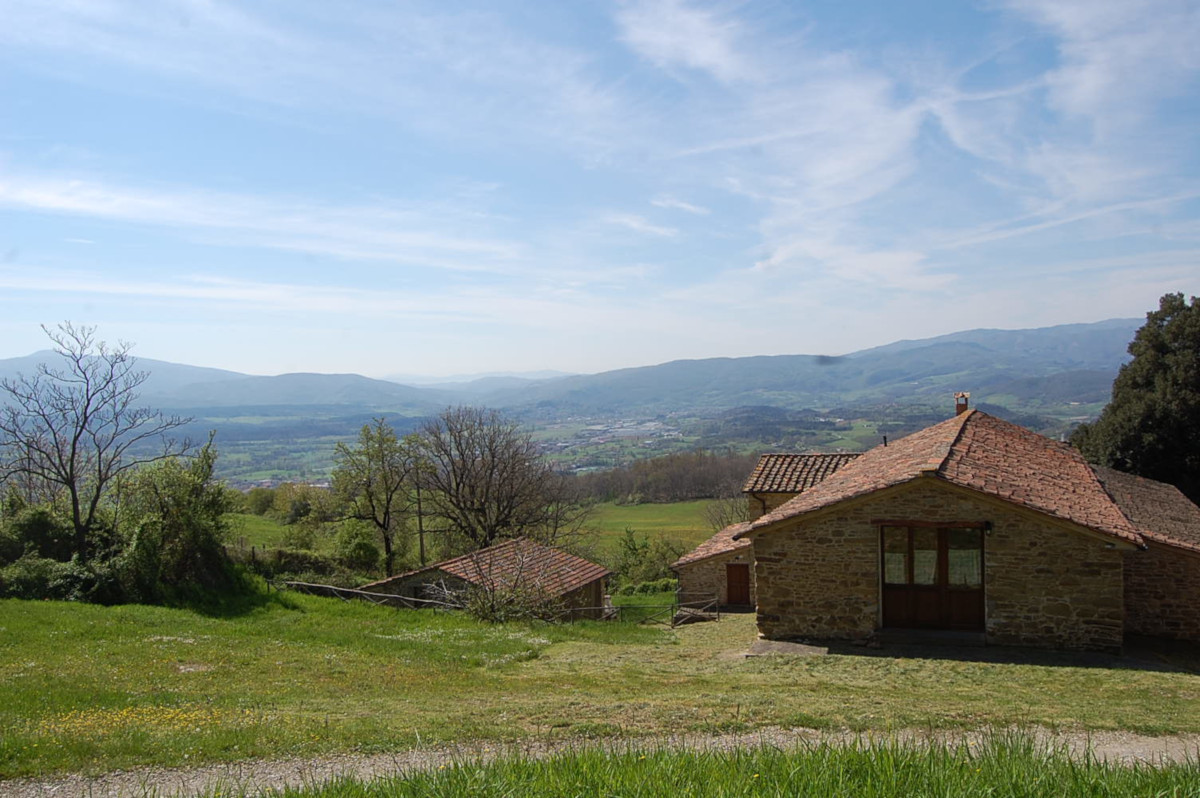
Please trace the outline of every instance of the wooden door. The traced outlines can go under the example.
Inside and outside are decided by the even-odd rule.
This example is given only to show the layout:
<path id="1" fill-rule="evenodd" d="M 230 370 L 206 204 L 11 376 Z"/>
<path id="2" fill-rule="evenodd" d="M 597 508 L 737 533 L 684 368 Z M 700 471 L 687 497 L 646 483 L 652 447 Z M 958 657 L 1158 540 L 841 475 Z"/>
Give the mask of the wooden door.
<path id="1" fill-rule="evenodd" d="M 730 605 L 751 605 L 750 582 L 750 570 L 748 564 L 740 563 L 729 563 L 726 568 L 727 586 L 726 603 Z"/>
<path id="2" fill-rule="evenodd" d="M 895 628 L 982 630 L 984 623 L 983 562 L 983 531 L 979 527 L 919 525 L 883 525 L 881 529 L 881 555 L 883 574 L 883 626 Z"/>

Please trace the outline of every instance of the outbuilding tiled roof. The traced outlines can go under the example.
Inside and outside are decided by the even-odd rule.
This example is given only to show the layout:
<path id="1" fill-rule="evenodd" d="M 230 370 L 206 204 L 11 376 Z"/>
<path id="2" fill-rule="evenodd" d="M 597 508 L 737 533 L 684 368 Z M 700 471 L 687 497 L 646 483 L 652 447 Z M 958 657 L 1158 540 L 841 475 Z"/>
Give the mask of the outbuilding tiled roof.
<path id="1" fill-rule="evenodd" d="M 673 569 L 706 559 L 710 557 L 735 551 L 741 549 L 747 549 L 751 546 L 751 542 L 745 539 L 735 540 L 734 535 L 750 527 L 750 522 L 743 522 L 728 526 L 718 532 L 691 551 L 681 557 L 669 567 Z"/>
<path id="2" fill-rule="evenodd" d="M 363 586 L 364 590 L 382 586 L 386 583 L 427 572 L 440 571 L 489 590 L 516 585 L 539 588 L 550 596 L 562 596 L 610 574 L 609 570 L 598 564 L 555 548 L 540 544 L 527 538 L 518 538 L 499 543 L 487 548 Z"/>
<path id="3" fill-rule="evenodd" d="M 765 531 L 777 523 L 854 498 L 923 477 L 939 479 L 1139 545 L 1143 537 L 1104 489 L 1093 470 L 1074 448 L 977 410 L 971 410 L 946 421 L 862 454 L 820 483 L 755 521 L 750 528 L 734 535 L 739 536 Z"/>
<path id="4" fill-rule="evenodd" d="M 1094 465 L 1093 470 L 1106 490 L 1134 526 L 1149 540 L 1200 552 L 1200 508 L 1173 485 Z"/>
<path id="5" fill-rule="evenodd" d="M 802 454 L 773 453 L 762 455 L 742 490 L 747 493 L 799 493 L 822 481 L 841 467 L 858 457 L 858 453 L 822 453 Z"/>

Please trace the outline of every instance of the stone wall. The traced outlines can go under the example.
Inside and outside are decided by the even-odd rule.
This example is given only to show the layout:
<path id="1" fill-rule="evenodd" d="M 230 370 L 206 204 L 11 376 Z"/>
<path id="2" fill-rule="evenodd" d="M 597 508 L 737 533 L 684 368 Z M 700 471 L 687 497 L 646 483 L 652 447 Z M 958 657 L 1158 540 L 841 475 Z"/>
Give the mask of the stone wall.
<path id="1" fill-rule="evenodd" d="M 728 604 L 728 598 L 726 578 L 726 565 L 732 563 L 750 564 L 750 587 L 751 605 L 756 602 L 756 585 L 753 547 L 749 547 L 697 561 L 680 567 L 676 571 L 679 582 L 679 591 L 688 596 L 700 595 L 707 596 L 716 595 L 722 605 Z"/>
<path id="2" fill-rule="evenodd" d="M 443 598 L 436 586 L 443 584 L 452 591 L 461 591 L 471 587 L 466 581 L 437 569 L 430 569 L 411 574 L 397 576 L 374 584 L 364 590 L 373 593 L 428 600 L 439 600 Z M 599 618 L 603 616 L 605 578 L 600 578 L 561 596 L 560 601 L 565 609 L 585 608 L 595 610 L 584 614 L 589 617 Z"/>
<path id="3" fill-rule="evenodd" d="M 1126 632 L 1187 640 L 1200 641 L 1200 553 L 1195 553 L 1156 543 L 1149 543 L 1147 550 L 1130 552 L 1125 555 L 1125 586 Z"/>
<path id="4" fill-rule="evenodd" d="M 759 631 L 764 638 L 865 638 L 877 630 L 881 619 L 878 527 L 871 522 L 880 519 L 937 522 L 992 522 L 992 531 L 984 537 L 986 640 L 998 644 L 1110 650 L 1121 647 L 1123 607 L 1122 551 L 1108 548 L 1105 541 L 980 499 L 937 480 L 922 478 L 878 497 L 863 500 L 806 520 L 800 519 L 754 537 Z"/>
<path id="5" fill-rule="evenodd" d="M 409 598 L 426 599 L 441 598 L 433 594 L 437 592 L 429 587 L 443 583 L 451 590 L 460 590 L 467 587 L 468 583 L 448 573 L 435 569 L 405 575 L 401 575 L 375 583 L 364 590 L 374 593 L 403 596 Z"/>

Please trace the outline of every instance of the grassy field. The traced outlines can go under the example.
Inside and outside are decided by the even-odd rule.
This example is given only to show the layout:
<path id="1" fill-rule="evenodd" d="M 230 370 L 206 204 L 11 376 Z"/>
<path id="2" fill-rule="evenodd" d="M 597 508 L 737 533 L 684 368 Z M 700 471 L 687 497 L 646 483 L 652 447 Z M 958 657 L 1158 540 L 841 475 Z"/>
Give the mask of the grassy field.
<path id="1" fill-rule="evenodd" d="M 659 504 L 651 503 L 632 505 L 618 505 L 610 502 L 597 504 L 588 526 L 597 532 L 599 545 L 603 552 L 614 551 L 626 528 L 632 528 L 639 536 L 644 534 L 652 538 L 661 536 L 678 540 L 689 550 L 712 535 L 712 530 L 704 516 L 705 509 L 714 500 L 697 500 L 693 501 Z"/>
<path id="2" fill-rule="evenodd" d="M 602 555 L 615 554 L 618 541 L 626 528 L 632 528 L 637 534 L 652 537 L 662 536 L 678 540 L 689 550 L 711 535 L 712 531 L 704 517 L 704 511 L 711 499 L 665 504 L 618 505 L 611 502 L 597 504 L 587 526 L 596 532 L 598 549 Z M 282 546 L 289 527 L 268 517 L 236 512 L 227 516 L 231 526 L 229 542 L 238 544 L 244 541 L 245 546 L 272 547 Z M 328 549 L 332 545 L 327 538 L 318 538 L 318 548 Z"/>
<path id="3" fill-rule="evenodd" d="M 392 796 L 549 796 L 614 795 L 633 797 L 679 795 L 720 798 L 728 796 L 860 796 L 874 798 L 1009 796 L 1013 798 L 1079 796 L 1200 796 L 1200 764 L 1194 762 L 1160 767 L 1142 764 L 1134 766 L 1073 761 L 1062 752 L 1042 752 L 1024 737 L 1009 735 L 979 745 L 935 745 L 922 748 L 895 743 L 871 746 L 822 746 L 800 751 L 782 751 L 766 747 L 734 752 L 705 753 L 682 751 L 583 751 L 546 759 L 508 758 L 485 764 L 464 764 L 407 776 L 364 782 L 347 779 L 317 788 L 302 788 L 279 793 L 294 798 L 388 798 Z"/>
<path id="4" fill-rule="evenodd" d="M 248 513 L 231 513 L 226 516 L 229 527 L 229 542 L 238 546 L 268 548 L 282 546 L 287 534 L 287 527 L 280 522 L 269 517 Z"/>
<path id="5" fill-rule="evenodd" d="M 742 657 L 756 636 L 752 615 L 736 615 L 679 629 L 591 623 L 568 626 L 485 626 L 453 614 L 396 610 L 290 594 L 273 594 L 243 605 L 209 612 L 133 606 L 111 608 L 51 602 L 0 601 L 0 777 L 237 759 L 347 751 L 377 751 L 459 740 L 510 740 L 746 730 L 759 726 L 866 729 L 1038 726 L 1165 733 L 1200 731 L 1200 677 L 1193 673 L 1140 669 L 1102 656 L 1032 655 L 989 661 L 901 658 L 861 649 L 817 657 Z"/>

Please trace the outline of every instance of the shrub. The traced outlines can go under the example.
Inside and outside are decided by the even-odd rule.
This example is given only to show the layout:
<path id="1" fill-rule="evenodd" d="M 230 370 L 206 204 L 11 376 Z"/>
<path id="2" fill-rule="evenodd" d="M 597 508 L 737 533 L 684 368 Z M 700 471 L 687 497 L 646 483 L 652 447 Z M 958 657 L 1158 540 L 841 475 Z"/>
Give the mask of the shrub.
<path id="1" fill-rule="evenodd" d="M 380 549 L 375 545 L 373 531 L 365 524 L 346 522 L 339 531 L 335 539 L 334 556 L 340 564 L 353 571 L 368 572 L 376 568 L 380 559 Z"/>
<path id="2" fill-rule="evenodd" d="M 251 488 L 244 496 L 243 503 L 246 512 L 257 515 L 266 515 L 272 508 L 275 498 L 275 492 L 273 489 L 261 487 Z"/>
<path id="3" fill-rule="evenodd" d="M 70 561 L 74 550 L 74 540 L 71 527 L 49 506 L 36 506 L 20 510 L 6 525 L 6 536 L 11 542 L 3 547 L 3 553 L 10 555 L 5 561 L 11 562 L 20 557 L 28 550 L 32 550 L 40 557 L 62 562 Z"/>
<path id="4" fill-rule="evenodd" d="M 256 550 L 235 550 L 231 553 L 234 558 L 254 573 L 269 579 L 297 577 L 297 581 L 314 581 L 310 578 L 298 579 L 300 575 L 324 578 L 333 575 L 340 570 L 337 563 L 331 557 L 310 551 L 280 548 Z"/>
<path id="5" fill-rule="evenodd" d="M 664 578 L 656 580 L 648 581 L 640 583 L 634 589 L 633 593 L 645 595 L 671 591 L 672 592 L 676 590 L 678 586 L 678 580 L 673 578 Z M 629 595 L 632 593 L 627 593 L 623 595 Z"/>
<path id="6" fill-rule="evenodd" d="M 0 597 L 40 600 L 67 598 L 61 593 L 64 587 L 63 578 L 67 564 L 53 559 L 43 557 L 32 551 L 25 554 L 12 563 L 0 569 Z"/>
<path id="7" fill-rule="evenodd" d="M 565 610 L 561 601 L 539 589 L 522 585 L 510 585 L 491 589 L 472 586 L 464 590 L 454 592 L 447 596 L 448 603 L 456 603 L 471 616 L 483 621 L 493 623 L 534 620 L 555 621 L 560 620 Z"/>
<path id="8" fill-rule="evenodd" d="M 681 556 L 686 549 L 677 541 L 667 538 L 657 537 L 652 540 L 645 535 L 638 536 L 632 529 L 627 527 L 620 541 L 620 550 L 614 571 L 618 573 L 624 583 L 638 584 L 653 581 L 674 578 L 669 566 Z"/>

